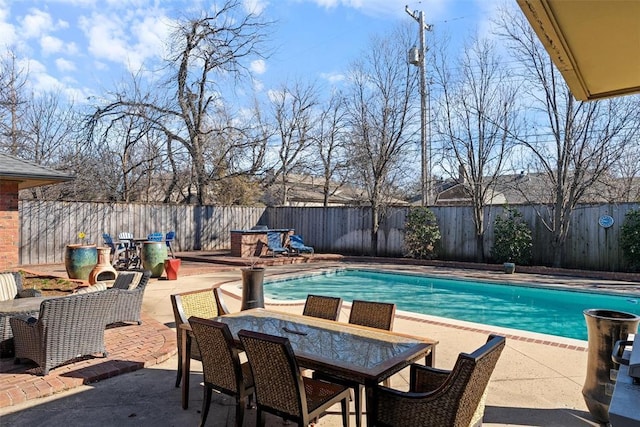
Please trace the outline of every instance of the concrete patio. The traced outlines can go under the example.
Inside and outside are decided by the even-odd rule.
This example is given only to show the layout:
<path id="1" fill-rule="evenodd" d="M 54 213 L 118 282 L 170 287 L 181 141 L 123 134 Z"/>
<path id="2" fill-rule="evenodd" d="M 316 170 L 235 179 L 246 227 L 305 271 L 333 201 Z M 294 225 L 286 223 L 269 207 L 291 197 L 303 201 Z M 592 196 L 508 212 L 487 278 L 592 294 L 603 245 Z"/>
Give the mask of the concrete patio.
<path id="1" fill-rule="evenodd" d="M 470 352 L 485 342 L 488 333 L 497 332 L 507 336 L 507 344 L 489 384 L 484 426 L 522 425 L 533 426 L 594 426 L 580 393 L 585 376 L 587 356 L 585 341 L 558 338 L 398 311 L 394 325 L 395 331 L 438 339 L 436 367 L 451 369 L 458 352 Z M 174 387 L 176 374 L 175 335 L 172 330 L 170 334 L 160 333 L 168 338 L 165 347 L 166 361 L 161 356 L 141 369 L 113 376 L 103 373 L 99 382 L 75 386 L 71 389 L 42 398 L 17 400 L 12 405 L 0 408 L 1 425 L 23 426 L 51 425 L 158 426 L 196 425 L 199 421 L 202 398 L 200 367 L 198 362 L 193 361 L 189 410 L 182 410 L 180 404 L 180 389 Z M 223 286 L 226 305 L 232 311 L 240 310 L 240 294 L 238 286 L 232 282 L 240 279 L 239 267 L 185 262 L 177 281 L 153 279 L 145 293 L 143 309 L 149 324 L 172 328 L 174 322 L 169 295 L 190 290 L 206 288 L 221 282 L 228 282 Z M 539 283 L 550 282 L 567 286 L 605 287 L 629 291 L 635 285 L 630 283 L 525 274 L 515 274 L 512 279 Z M 207 426 L 233 425 L 234 401 L 224 395 L 214 395 Z M 456 276 L 478 276 L 498 280 L 506 276 L 497 272 L 454 269 L 438 267 L 401 265 L 396 269 Z M 267 268 L 267 276 L 281 276 L 302 270 L 346 265 L 326 260 L 320 263 L 271 266 Z M 304 303 L 276 304 L 267 300 L 267 308 L 300 313 Z M 340 426 L 339 406 L 318 422 L 322 426 Z M 392 386 L 407 389 L 408 379 L 406 370 L 392 378 Z M 133 336 L 126 345 L 131 346 L 130 355 L 136 354 L 141 338 Z M 245 419 L 245 426 L 255 426 L 255 410 L 248 410 Z M 281 418 L 269 418 L 268 425 L 283 425 Z M 347 321 L 349 307 L 345 303 L 340 320 Z M 48 272 L 54 275 L 59 266 L 51 266 Z M 4 370 L 0 375 L 0 388 L 3 383 Z M 134 332 L 138 326 L 125 326 Z"/>

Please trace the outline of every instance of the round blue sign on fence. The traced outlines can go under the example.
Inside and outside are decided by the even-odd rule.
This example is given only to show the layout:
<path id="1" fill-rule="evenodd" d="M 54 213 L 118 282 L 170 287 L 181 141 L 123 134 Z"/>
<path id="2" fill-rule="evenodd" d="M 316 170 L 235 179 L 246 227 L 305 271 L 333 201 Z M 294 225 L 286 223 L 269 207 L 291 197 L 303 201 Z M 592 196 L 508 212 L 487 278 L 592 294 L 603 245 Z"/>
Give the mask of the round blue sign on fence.
<path id="1" fill-rule="evenodd" d="M 612 216 L 608 215 L 601 215 L 598 221 L 599 225 L 605 228 L 609 228 L 610 227 L 614 224 L 614 220 Z"/>

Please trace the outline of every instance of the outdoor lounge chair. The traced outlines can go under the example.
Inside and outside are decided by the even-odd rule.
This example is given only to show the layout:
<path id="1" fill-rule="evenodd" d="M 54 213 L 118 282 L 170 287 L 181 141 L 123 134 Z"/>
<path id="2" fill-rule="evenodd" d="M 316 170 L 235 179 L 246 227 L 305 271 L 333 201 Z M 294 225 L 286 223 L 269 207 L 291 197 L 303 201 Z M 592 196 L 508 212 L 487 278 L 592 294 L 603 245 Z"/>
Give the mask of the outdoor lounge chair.
<path id="1" fill-rule="evenodd" d="M 177 338 L 178 359 L 177 376 L 175 386 L 180 387 L 182 376 L 182 364 L 183 356 L 181 346 L 182 338 L 182 334 L 187 332 L 180 328 L 180 325 L 188 323 L 189 317 L 194 316 L 205 318 L 212 318 L 229 313 L 222 299 L 219 288 L 205 289 L 176 294 L 171 295 L 171 299 L 174 315 Z M 199 348 L 191 333 L 186 336 L 190 354 L 190 358 L 200 361 L 202 360 Z M 188 409 L 188 389 L 183 386 L 183 409 Z M 187 376 L 191 373 L 187 371 L 185 374 Z"/>
<path id="2" fill-rule="evenodd" d="M 271 250 L 273 257 L 277 254 L 283 254 L 288 255 L 289 252 L 288 249 L 283 246 L 282 243 L 281 232 L 267 231 L 267 244 L 268 248 L 267 252 Z"/>
<path id="3" fill-rule="evenodd" d="M 75 294 L 80 294 L 104 291 L 114 292 L 118 295 L 112 311 L 109 317 L 108 324 L 126 322 L 135 322 L 142 325 L 141 314 L 141 310 L 144 292 L 149 281 L 151 273 L 148 269 L 143 272 L 133 271 L 125 271 L 119 272 L 112 286 L 108 289 L 108 282 L 98 282 L 91 286 L 78 290 Z"/>
<path id="4" fill-rule="evenodd" d="M 200 425 L 204 427 L 210 407 L 213 389 L 236 398 L 236 412 L 235 427 L 241 427 L 244 419 L 244 408 L 247 403 L 247 396 L 251 400 L 254 390 L 254 382 L 249 362 L 241 363 L 238 350 L 235 344 L 229 328 L 226 324 L 210 320 L 192 316 L 189 320 L 195 340 L 201 350 L 202 366 L 204 381 L 204 394 Z"/>
<path id="5" fill-rule="evenodd" d="M 410 385 L 409 392 L 400 391 L 381 386 L 377 386 L 371 391 L 373 398 L 367 401 L 372 404 L 368 409 L 368 416 L 372 418 L 373 426 L 448 426 L 461 427 L 481 425 L 484 411 L 484 397 L 488 382 L 506 342 L 504 336 L 490 335 L 486 344 L 470 354 L 460 353 L 453 369 L 449 371 L 414 364 L 410 365 Z"/>
<path id="6" fill-rule="evenodd" d="M 307 427 L 313 419 L 318 418 L 336 403 L 341 402 L 343 426 L 349 427 L 349 412 L 348 407 L 349 389 L 337 384 L 312 379 L 302 375 L 289 340 L 285 337 L 269 335 L 247 330 L 240 330 L 238 334 L 252 370 L 255 386 L 257 409 L 256 426 L 265 426 L 265 411 L 294 422 L 301 427 Z"/>
<path id="7" fill-rule="evenodd" d="M 105 291 L 48 299 L 41 302 L 38 319 L 28 316 L 11 317 L 10 324 L 14 334 L 15 356 L 17 362 L 23 358 L 33 360 L 41 369 L 42 375 L 47 375 L 49 370 L 73 359 L 83 356 L 100 353 L 107 358 L 107 353 L 104 341 L 105 329 L 111 315 L 117 296 L 115 292 Z"/>
<path id="8" fill-rule="evenodd" d="M 289 240 L 291 241 L 289 245 L 293 253 L 307 253 L 314 254 L 314 248 L 310 246 L 306 246 L 303 241 L 302 236 L 294 234 L 290 236 Z"/>

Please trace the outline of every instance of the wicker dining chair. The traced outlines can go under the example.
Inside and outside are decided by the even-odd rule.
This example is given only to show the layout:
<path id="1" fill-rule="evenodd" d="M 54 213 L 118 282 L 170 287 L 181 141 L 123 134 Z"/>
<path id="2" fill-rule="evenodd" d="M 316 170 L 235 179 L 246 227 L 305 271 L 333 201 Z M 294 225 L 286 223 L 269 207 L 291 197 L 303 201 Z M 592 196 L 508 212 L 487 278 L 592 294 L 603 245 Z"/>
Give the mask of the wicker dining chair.
<path id="1" fill-rule="evenodd" d="M 506 342 L 504 336 L 490 335 L 486 344 L 470 354 L 460 353 L 453 369 L 449 371 L 414 364 L 410 365 L 410 387 L 409 392 L 400 391 L 381 386 L 374 387 L 372 391 L 371 408 L 368 408 L 368 416 L 373 417 L 370 425 L 383 426 L 467 427 L 481 425 L 484 411 L 484 398 L 488 382 Z"/>
<path id="2" fill-rule="evenodd" d="M 306 299 L 305 305 L 303 311 L 303 315 L 308 316 L 330 320 L 338 320 L 339 315 L 342 304 L 342 300 L 341 298 L 309 294 Z"/>
<path id="3" fill-rule="evenodd" d="M 230 330 L 226 324 L 193 316 L 188 319 L 195 339 L 201 351 L 202 364 L 204 380 L 204 393 L 200 425 L 204 427 L 210 407 L 213 390 L 235 397 L 236 401 L 236 414 L 235 425 L 238 427 L 242 426 L 244 415 L 244 409 L 248 398 L 250 403 L 254 390 L 253 376 L 248 362 L 240 363 L 239 351 L 235 345 Z"/>
<path id="4" fill-rule="evenodd" d="M 175 386 L 180 387 L 182 375 L 182 361 L 184 356 L 181 349 L 182 330 L 179 325 L 188 323 L 189 317 L 194 316 L 205 318 L 212 318 L 230 313 L 229 312 L 222 299 L 220 288 L 210 288 L 171 295 L 171 299 L 174 315 L 177 336 L 178 358 L 178 365 L 176 382 Z M 195 340 L 188 334 L 186 338 L 190 351 L 190 358 L 201 361 L 201 355 Z M 188 388 L 184 391 L 183 408 L 187 410 L 188 404 Z M 189 376 L 189 371 L 185 373 Z"/>
<path id="5" fill-rule="evenodd" d="M 391 330 L 392 328 L 395 315 L 396 305 L 392 303 L 367 301 L 361 300 L 353 300 L 349 317 L 349 323 L 357 325 L 370 327 L 385 330 Z M 313 377 L 317 379 L 330 381 L 350 387 L 354 390 L 354 403 L 356 418 L 356 426 L 362 426 L 362 397 L 364 389 L 364 385 L 346 378 L 340 378 L 328 375 L 318 371 L 314 371 Z M 390 381 L 388 378 L 384 380 L 384 385 L 390 387 Z"/>
<path id="6" fill-rule="evenodd" d="M 259 333 L 254 331 L 240 330 L 238 334 L 252 370 L 254 379 L 257 408 L 256 426 L 265 426 L 265 411 L 294 422 L 301 427 L 307 427 L 312 420 L 318 418 L 332 406 L 337 403 L 341 403 L 343 426 L 348 427 L 349 423 L 348 401 L 349 397 L 349 389 L 343 386 L 302 376 L 288 338 Z"/>

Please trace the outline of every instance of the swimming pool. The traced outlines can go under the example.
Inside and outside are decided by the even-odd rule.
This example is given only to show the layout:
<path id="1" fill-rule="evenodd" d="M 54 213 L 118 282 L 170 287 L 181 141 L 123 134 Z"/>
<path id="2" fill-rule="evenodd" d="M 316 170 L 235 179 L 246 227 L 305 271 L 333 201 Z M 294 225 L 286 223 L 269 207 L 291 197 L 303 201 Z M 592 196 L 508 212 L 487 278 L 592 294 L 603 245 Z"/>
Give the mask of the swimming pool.
<path id="1" fill-rule="evenodd" d="M 640 315 L 640 297 L 560 290 L 538 287 L 447 279 L 406 274 L 347 269 L 287 280 L 266 281 L 264 285 L 265 296 L 277 300 L 296 300 L 305 299 L 308 293 L 342 297 L 345 302 L 360 299 L 375 301 L 395 302 L 399 310 L 516 329 L 578 339 L 587 340 L 587 330 L 582 310 L 592 308 L 618 310 Z"/>

